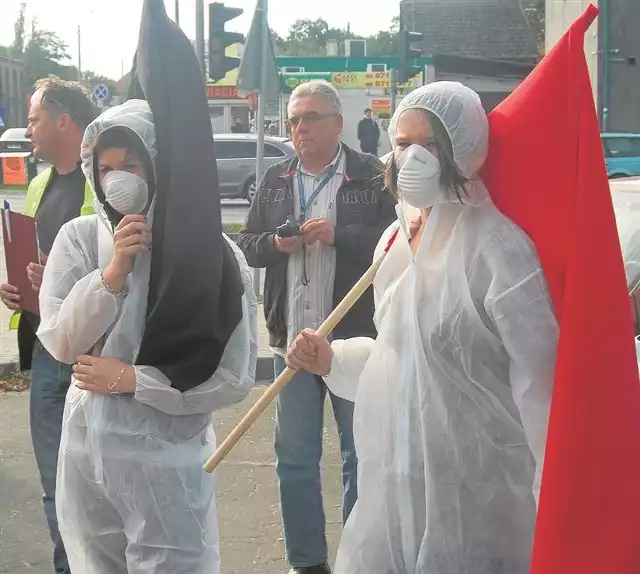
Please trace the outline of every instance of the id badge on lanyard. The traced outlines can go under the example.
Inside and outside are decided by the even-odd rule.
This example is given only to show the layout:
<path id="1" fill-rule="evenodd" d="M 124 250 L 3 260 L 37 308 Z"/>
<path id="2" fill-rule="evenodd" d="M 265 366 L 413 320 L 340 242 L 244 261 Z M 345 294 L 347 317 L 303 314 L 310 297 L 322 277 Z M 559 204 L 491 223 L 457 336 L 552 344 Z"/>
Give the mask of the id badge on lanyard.
<path id="1" fill-rule="evenodd" d="M 330 169 L 326 176 L 314 190 L 307 201 L 306 199 L 302 174 L 299 165 L 297 171 L 297 177 L 300 205 L 300 215 L 299 220 L 301 224 L 306 220 L 308 210 L 320 193 L 329 183 L 336 173 L 338 168 L 341 157 L 339 156 L 334 164 Z"/>

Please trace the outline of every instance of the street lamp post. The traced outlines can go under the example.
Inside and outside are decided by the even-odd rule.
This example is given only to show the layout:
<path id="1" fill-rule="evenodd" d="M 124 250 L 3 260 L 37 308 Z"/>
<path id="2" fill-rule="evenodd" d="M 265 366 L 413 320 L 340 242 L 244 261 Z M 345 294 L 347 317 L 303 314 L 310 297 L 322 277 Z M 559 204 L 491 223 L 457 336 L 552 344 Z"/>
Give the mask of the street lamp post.
<path id="1" fill-rule="evenodd" d="M 204 24 L 204 0 L 196 0 L 196 53 L 201 66 L 202 74 L 206 77 L 205 55 Z"/>

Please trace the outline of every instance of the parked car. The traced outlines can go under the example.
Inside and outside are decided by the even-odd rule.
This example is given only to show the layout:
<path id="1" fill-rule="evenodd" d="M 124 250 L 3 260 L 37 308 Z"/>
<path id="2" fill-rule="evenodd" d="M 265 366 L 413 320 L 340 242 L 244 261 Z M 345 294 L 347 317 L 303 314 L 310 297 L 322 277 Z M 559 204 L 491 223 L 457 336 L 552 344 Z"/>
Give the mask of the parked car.
<path id="1" fill-rule="evenodd" d="M 236 198 L 251 201 L 256 191 L 256 173 L 257 135 L 253 133 L 247 134 L 214 134 L 214 140 L 220 190 L 221 198 Z M 281 137 L 265 136 L 264 157 L 264 169 L 294 155 L 295 151 L 290 139 Z"/>
<path id="2" fill-rule="evenodd" d="M 26 136 L 26 128 L 9 128 L 4 131 L 0 137 L 0 153 L 24 154 L 24 158 L 32 153 L 32 145 L 30 140 Z"/>
<path id="3" fill-rule="evenodd" d="M 604 150 L 609 178 L 613 179 L 623 177 L 640 175 L 640 134 L 630 133 L 610 133 L 606 132 L 601 134 Z"/>

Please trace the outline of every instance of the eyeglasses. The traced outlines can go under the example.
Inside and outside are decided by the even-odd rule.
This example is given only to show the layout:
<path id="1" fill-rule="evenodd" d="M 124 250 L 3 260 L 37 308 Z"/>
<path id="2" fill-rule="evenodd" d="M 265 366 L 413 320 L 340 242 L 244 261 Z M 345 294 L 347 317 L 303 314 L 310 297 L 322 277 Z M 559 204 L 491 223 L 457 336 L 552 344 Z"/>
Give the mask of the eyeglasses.
<path id="1" fill-rule="evenodd" d="M 69 115 L 77 125 L 82 125 L 79 116 L 74 112 L 67 106 L 61 103 L 52 97 L 46 92 L 45 92 L 43 96 L 42 100 L 53 104 L 60 108 L 65 113 Z"/>
<path id="2" fill-rule="evenodd" d="M 290 128 L 296 128 L 302 121 L 306 124 L 313 124 L 318 122 L 323 119 L 331 117 L 335 117 L 338 115 L 334 113 L 326 113 L 322 114 L 317 112 L 310 112 L 297 116 L 292 116 L 286 121 Z"/>

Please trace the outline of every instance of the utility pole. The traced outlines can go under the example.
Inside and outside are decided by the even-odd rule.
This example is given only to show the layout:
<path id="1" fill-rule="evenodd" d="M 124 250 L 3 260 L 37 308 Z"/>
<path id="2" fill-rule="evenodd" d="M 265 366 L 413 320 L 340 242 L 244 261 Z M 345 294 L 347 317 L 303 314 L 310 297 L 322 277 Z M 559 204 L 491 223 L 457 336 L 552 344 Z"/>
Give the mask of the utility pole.
<path id="1" fill-rule="evenodd" d="M 179 0 L 175 0 L 175 22 L 178 26 L 180 25 L 179 20 Z"/>
<path id="2" fill-rule="evenodd" d="M 256 160 L 256 185 L 259 183 L 263 175 L 264 163 L 264 138 L 266 109 L 268 86 L 268 61 L 270 50 L 270 44 L 269 29 L 267 23 L 267 0 L 264 0 L 256 9 L 262 11 L 265 24 L 262 28 L 262 36 L 261 40 L 262 48 L 261 52 L 260 77 L 260 82 L 259 105 L 256 124 L 258 142 Z"/>
<path id="3" fill-rule="evenodd" d="M 78 24 L 77 31 L 77 47 L 78 51 L 77 74 L 77 81 L 81 83 L 82 81 L 82 76 L 81 53 L 81 28 Z"/>
<path id="4" fill-rule="evenodd" d="M 206 78 L 205 53 L 204 15 L 204 0 L 196 0 L 196 52 L 201 68 L 203 76 Z"/>
<path id="5" fill-rule="evenodd" d="M 600 43 L 600 56 L 602 64 L 602 97 L 601 128 L 604 132 L 608 131 L 609 127 L 610 97 L 610 84 L 611 80 L 610 67 L 610 27 L 609 22 L 610 16 L 608 0 L 604 0 L 600 2 L 601 16 L 599 20 L 601 34 Z"/>
<path id="6" fill-rule="evenodd" d="M 389 76 L 390 92 L 390 108 L 391 117 L 395 113 L 396 107 L 397 83 L 397 71 L 395 68 L 391 68 Z"/>

